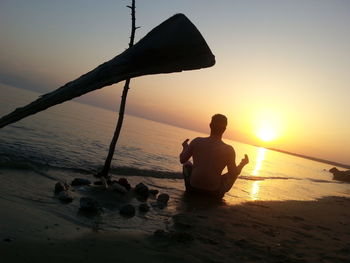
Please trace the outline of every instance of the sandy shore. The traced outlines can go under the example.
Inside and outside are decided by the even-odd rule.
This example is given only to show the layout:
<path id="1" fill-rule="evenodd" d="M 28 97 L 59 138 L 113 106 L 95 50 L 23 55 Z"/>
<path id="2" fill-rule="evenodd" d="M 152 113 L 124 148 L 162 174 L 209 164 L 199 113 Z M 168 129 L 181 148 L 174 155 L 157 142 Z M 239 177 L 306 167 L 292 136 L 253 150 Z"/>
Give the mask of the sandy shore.
<path id="1" fill-rule="evenodd" d="M 172 193 L 168 208 L 161 210 L 152 209 L 143 219 L 138 213 L 133 219 L 122 218 L 104 219 L 119 222 L 122 227 L 108 228 L 94 223 L 102 219 L 88 218 L 90 224 L 81 224 L 81 221 L 74 222 L 71 212 L 76 207 L 67 205 L 67 217 L 35 207 L 28 206 L 26 203 L 14 202 L 5 198 L 0 199 L 1 214 L 0 221 L 0 248 L 1 262 L 141 262 L 313 262 L 350 262 L 350 199 L 338 197 L 329 197 L 314 201 L 253 201 L 235 205 L 228 205 L 223 202 L 213 202 L 197 197 L 193 198 L 181 193 Z M 158 179 L 165 185 L 172 181 Z M 102 214 L 101 218 L 109 216 Z M 130 221 L 130 227 L 125 227 Z"/>

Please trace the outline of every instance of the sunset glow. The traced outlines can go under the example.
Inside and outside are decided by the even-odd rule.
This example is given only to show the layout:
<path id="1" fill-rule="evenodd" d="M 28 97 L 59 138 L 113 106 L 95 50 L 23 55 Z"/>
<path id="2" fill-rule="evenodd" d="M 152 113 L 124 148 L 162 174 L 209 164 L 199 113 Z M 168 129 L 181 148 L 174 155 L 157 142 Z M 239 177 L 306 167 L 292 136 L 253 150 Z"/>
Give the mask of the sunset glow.
<path id="1" fill-rule="evenodd" d="M 269 126 L 263 126 L 265 127 L 261 127 L 257 132 L 257 137 L 262 140 L 262 141 L 267 142 L 274 140 L 277 136 L 276 131 L 273 127 Z"/>
<path id="2" fill-rule="evenodd" d="M 253 115 L 254 123 L 252 128 L 253 128 L 255 136 L 262 142 L 271 142 L 281 137 L 281 135 L 285 121 L 281 113 L 274 109 L 270 109 L 258 108 Z"/>

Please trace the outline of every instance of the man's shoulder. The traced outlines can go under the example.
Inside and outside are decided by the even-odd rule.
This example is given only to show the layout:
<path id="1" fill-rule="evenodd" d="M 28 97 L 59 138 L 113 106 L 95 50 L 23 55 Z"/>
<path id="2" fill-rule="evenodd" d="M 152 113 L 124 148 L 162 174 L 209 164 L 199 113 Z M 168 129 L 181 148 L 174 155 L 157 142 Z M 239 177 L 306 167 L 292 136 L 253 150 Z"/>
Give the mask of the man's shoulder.
<path id="1" fill-rule="evenodd" d="M 200 142 L 205 141 L 206 138 L 204 137 L 198 137 L 194 138 L 191 142 L 192 143 L 196 143 Z"/>
<path id="2" fill-rule="evenodd" d="M 225 143 L 226 142 L 222 142 L 224 147 L 225 147 L 226 150 L 230 153 L 235 153 L 233 146 L 230 145 Z"/>

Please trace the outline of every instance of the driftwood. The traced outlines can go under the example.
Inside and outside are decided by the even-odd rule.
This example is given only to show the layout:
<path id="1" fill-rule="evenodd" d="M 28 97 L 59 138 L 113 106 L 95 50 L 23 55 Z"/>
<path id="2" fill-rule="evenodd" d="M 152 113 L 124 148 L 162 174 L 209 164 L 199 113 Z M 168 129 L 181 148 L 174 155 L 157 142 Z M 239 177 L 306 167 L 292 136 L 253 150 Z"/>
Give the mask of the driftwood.
<path id="1" fill-rule="evenodd" d="M 201 34 L 185 15 L 181 14 L 176 14 L 155 28 L 136 44 L 111 60 L 102 64 L 98 67 L 52 92 L 46 94 L 28 105 L 18 109 L 0 119 L 0 128 L 20 120 L 28 116 L 44 110 L 50 107 L 64 102 L 89 92 L 127 79 L 144 75 L 177 72 L 198 69 L 213 66 L 215 63 L 215 58 Z"/>
<path id="2" fill-rule="evenodd" d="M 103 177 L 102 180 L 106 187 L 107 187 L 107 183 L 105 179 L 103 178 L 107 178 L 115 150 L 117 142 L 118 141 L 123 122 L 127 96 L 130 84 L 131 79 L 129 77 L 125 82 L 121 98 L 120 106 L 119 111 L 119 115 L 115 131 L 112 138 L 109 148 L 108 154 L 105 161 L 104 165 L 102 169 L 96 176 L 97 177 Z M 130 37 L 129 48 L 131 48 L 134 44 L 135 33 L 137 28 L 136 26 L 135 5 L 135 0 L 132 0 L 132 5 L 127 7 L 131 9 L 131 21 L 132 19 L 131 28 L 131 33 Z"/>

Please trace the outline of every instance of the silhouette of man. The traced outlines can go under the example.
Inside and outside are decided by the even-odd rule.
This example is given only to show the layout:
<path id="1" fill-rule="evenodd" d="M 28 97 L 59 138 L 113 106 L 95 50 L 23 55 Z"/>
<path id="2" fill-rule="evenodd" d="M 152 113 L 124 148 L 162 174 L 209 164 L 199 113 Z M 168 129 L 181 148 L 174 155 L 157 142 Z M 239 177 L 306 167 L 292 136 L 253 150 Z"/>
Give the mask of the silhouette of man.
<path id="1" fill-rule="evenodd" d="M 230 190 L 245 165 L 249 163 L 249 160 L 247 155 L 241 160 L 240 164 L 236 167 L 235 156 L 235 152 L 232 146 L 226 144 L 222 141 L 222 137 L 227 125 L 227 117 L 221 114 L 216 114 L 211 118 L 210 129 L 211 129 L 210 136 L 205 138 L 197 137 L 188 144 L 189 139 L 187 139 L 182 143 L 183 149 L 180 155 L 180 161 L 183 165 L 183 172 L 186 190 L 186 192 L 203 194 L 219 198 L 222 198 L 226 192 Z M 222 172 L 227 165 L 228 173 L 222 175 Z M 189 160 L 192 156 L 193 160 L 193 165 Z"/>

